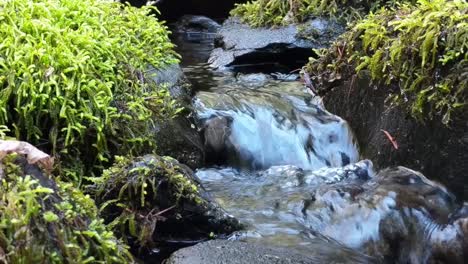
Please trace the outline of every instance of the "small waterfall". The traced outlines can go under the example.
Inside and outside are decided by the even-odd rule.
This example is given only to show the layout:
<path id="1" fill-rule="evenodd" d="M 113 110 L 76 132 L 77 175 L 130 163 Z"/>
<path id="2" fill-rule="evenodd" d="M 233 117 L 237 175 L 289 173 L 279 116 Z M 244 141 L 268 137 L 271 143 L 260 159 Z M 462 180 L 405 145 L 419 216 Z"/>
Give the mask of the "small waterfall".
<path id="1" fill-rule="evenodd" d="M 241 86 L 234 86 L 220 87 L 212 91 L 203 91 L 198 93 L 194 102 L 195 107 L 198 117 L 202 122 L 205 129 L 205 142 L 217 156 L 228 152 L 231 162 L 235 156 L 234 162 L 255 169 L 263 169 L 275 165 L 292 165 L 309 170 L 327 167 L 340 167 L 358 161 L 358 154 L 352 133 L 344 120 L 326 111 L 321 104 L 320 99 L 305 92 L 299 82 L 270 82 L 260 88 L 256 88 Z"/>

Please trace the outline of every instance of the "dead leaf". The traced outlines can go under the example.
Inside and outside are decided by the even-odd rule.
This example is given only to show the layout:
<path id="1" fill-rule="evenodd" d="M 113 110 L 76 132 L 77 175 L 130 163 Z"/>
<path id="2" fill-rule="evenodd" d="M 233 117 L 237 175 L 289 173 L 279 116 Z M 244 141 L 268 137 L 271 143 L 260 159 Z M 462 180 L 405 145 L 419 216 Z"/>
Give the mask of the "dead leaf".
<path id="1" fill-rule="evenodd" d="M 54 159 L 47 154 L 41 151 L 32 145 L 28 143 L 23 141 L 9 140 L 0 140 L 0 160 L 2 160 L 7 154 L 14 153 L 25 155 L 29 164 L 34 164 L 38 163 L 43 165 L 44 169 L 48 171 L 52 170 L 54 162 Z"/>
<path id="2" fill-rule="evenodd" d="M 386 136 L 389 140 L 395 149 L 398 150 L 399 146 L 398 148 L 398 144 L 395 138 L 392 137 L 388 131 L 381 129 L 381 130 Z"/>

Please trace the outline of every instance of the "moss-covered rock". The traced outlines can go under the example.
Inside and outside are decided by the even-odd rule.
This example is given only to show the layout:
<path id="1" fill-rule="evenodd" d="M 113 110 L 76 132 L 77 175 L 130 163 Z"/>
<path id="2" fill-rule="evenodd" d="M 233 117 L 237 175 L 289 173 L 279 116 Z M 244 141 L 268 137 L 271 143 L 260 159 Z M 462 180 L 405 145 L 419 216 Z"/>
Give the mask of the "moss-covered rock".
<path id="1" fill-rule="evenodd" d="M 367 14 L 369 11 L 376 10 L 385 5 L 389 6 L 394 5 L 399 1 L 391 0 L 380 0 L 376 1 L 370 0 L 283 0 L 254 0 L 244 4 L 239 4 L 231 11 L 231 15 L 240 17 L 243 21 L 255 27 L 265 26 L 286 25 L 304 21 L 312 16 L 325 16 L 348 20 Z M 412 0 L 404 2 L 416 2 Z"/>
<path id="2" fill-rule="evenodd" d="M 388 90 L 389 99 L 408 105 L 411 115 L 420 120 L 438 117 L 444 124 L 448 124 L 456 112 L 460 113 L 467 107 L 468 91 L 468 78 L 466 74 L 468 65 L 468 24 L 468 5 L 466 1 L 446 0 L 427 1 L 421 0 L 416 6 L 408 5 L 403 5 L 396 9 L 383 9 L 356 23 L 354 27 L 337 41 L 332 48 L 326 50 L 318 60 L 312 60 L 306 68 L 323 94 L 335 83 L 341 79 L 347 79 L 356 74 L 369 73 L 375 85 L 388 85 L 395 84 L 398 88 L 394 90 Z"/>
<path id="3" fill-rule="evenodd" d="M 228 234 L 241 228 L 238 221 L 224 212 L 218 205 L 208 199 L 207 195 L 190 169 L 186 166 L 169 157 L 161 157 L 153 155 L 148 155 L 133 159 L 118 157 L 114 166 L 105 171 L 101 177 L 94 179 L 95 185 L 91 187 L 91 192 L 101 206 L 102 214 L 114 229 L 136 249 L 152 249 L 156 247 L 163 247 L 169 241 L 173 243 L 205 240 L 219 234 Z"/>
<path id="4" fill-rule="evenodd" d="M 98 215 L 98 211 L 92 199 L 68 183 L 54 180 L 54 176 L 45 174 L 38 166 L 30 164 L 26 159 L 16 154 L 9 154 L 1 160 L 0 207 L 0 262 L 7 263 L 133 263 L 133 258 L 125 244 L 116 238 Z"/>
<path id="5" fill-rule="evenodd" d="M 2 42 L 0 46 L 0 125 L 5 125 L 12 129 L 12 136 L 32 143 L 60 158 L 64 167 L 70 169 L 71 177 L 78 178 L 85 171 L 106 161 L 116 153 L 135 153 L 154 144 L 153 132 L 153 121 L 158 118 L 169 118 L 175 115 L 179 110 L 166 88 L 155 84 L 145 74 L 149 64 L 156 68 L 177 62 L 177 55 L 173 52 L 166 27 L 150 14 L 151 7 L 136 8 L 105 0 L 86 0 L 82 1 L 62 0 L 30 1 L 22 0 L 0 1 L 0 38 Z"/>
<path id="6" fill-rule="evenodd" d="M 402 5 L 398 10 L 382 10 L 359 22 L 330 48 L 326 50 L 318 60 L 312 60 L 305 69 L 318 92 L 323 98 L 327 109 L 347 120 L 355 133 L 359 142 L 361 155 L 372 160 L 378 169 L 394 165 L 403 165 L 422 172 L 430 178 L 440 180 L 460 197 L 467 197 L 464 183 L 468 170 L 466 161 L 468 157 L 468 124 L 465 119 L 468 114 L 467 99 L 467 49 L 468 37 L 466 25 L 468 6 L 465 1 L 436 0 L 438 1 L 420 1 L 417 6 Z M 396 148 L 382 130 L 388 132 L 397 144 Z"/>

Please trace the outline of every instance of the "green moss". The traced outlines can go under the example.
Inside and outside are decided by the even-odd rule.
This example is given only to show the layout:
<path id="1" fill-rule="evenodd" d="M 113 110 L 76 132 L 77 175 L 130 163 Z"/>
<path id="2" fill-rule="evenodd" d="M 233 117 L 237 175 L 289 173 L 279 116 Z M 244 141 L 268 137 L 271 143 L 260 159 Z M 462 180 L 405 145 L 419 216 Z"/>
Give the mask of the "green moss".
<path id="1" fill-rule="evenodd" d="M 398 87 L 398 91 L 389 90 L 389 94 L 398 102 L 408 105 L 413 116 L 419 120 L 431 119 L 436 116 L 441 117 L 443 124 L 448 124 L 454 113 L 461 113 L 461 109 L 466 109 L 468 94 L 468 79 L 466 75 L 468 67 L 468 3 L 464 1 L 436 0 L 432 1 L 422 0 L 415 6 L 403 5 L 396 9 L 383 9 L 358 22 L 350 31 L 346 33 L 335 43 L 333 47 L 325 51 L 318 60 L 312 60 L 306 68 L 314 80 L 324 87 L 337 79 L 349 77 L 356 73 L 368 72 L 375 83 L 389 86 L 393 85 Z"/>
<path id="2" fill-rule="evenodd" d="M 256 0 L 243 4 L 239 4 L 231 11 L 231 15 L 240 17 L 242 21 L 247 23 L 255 27 L 265 26 L 286 25 L 293 23 L 302 22 L 306 19 L 312 16 L 325 16 L 348 20 L 364 15 L 370 11 L 375 10 L 384 5 L 394 5 L 399 1 L 393 0 L 380 0 L 376 1 L 368 0 L 282 0 Z M 416 2 L 412 0 L 405 2 Z"/>
<path id="3" fill-rule="evenodd" d="M 91 179 L 96 183 L 90 189 L 97 202 L 101 204 L 102 215 L 111 221 L 110 226 L 125 239 L 130 238 L 136 240 L 139 247 L 151 246 L 157 221 L 168 214 L 172 215 L 177 214 L 179 208 L 174 208 L 182 201 L 186 202 L 201 203 L 198 187 L 193 180 L 189 179 L 187 171 L 175 160 L 169 157 L 160 157 L 152 155 L 148 155 L 133 159 L 122 157 L 116 157 L 116 161 L 112 167 L 104 171 L 102 176 Z"/>
<path id="4" fill-rule="evenodd" d="M 173 117 L 180 110 L 164 87 L 158 87 L 146 79 L 145 72 L 149 64 L 157 68 L 177 62 L 177 57 L 169 40 L 167 28 L 150 14 L 151 7 L 136 8 L 105 0 L 85 0 L 81 1 L 67 0 L 9 0 L 0 2 L 0 95 L 0 124 L 12 128 L 12 136 L 32 143 L 60 158 L 66 168 L 76 176 L 82 171 L 101 163 L 116 153 L 133 153 L 153 144 L 152 131 L 153 119 Z"/>
<path id="5" fill-rule="evenodd" d="M 132 263 L 133 259 L 126 246 L 114 237 L 113 233 L 107 228 L 97 214 L 97 209 L 92 199 L 69 184 L 61 182 L 56 183 L 34 166 L 28 165 L 26 160 L 18 157 L 14 154 L 9 154 L 1 163 L 2 178 L 0 184 L 0 242 L 1 262 L 8 263 Z"/>

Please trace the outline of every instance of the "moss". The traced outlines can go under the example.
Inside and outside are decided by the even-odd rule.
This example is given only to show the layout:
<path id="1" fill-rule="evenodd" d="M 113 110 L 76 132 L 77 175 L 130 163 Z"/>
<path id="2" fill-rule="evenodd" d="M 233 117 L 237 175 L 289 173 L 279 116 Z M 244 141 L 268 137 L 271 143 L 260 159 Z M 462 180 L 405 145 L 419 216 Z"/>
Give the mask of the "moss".
<path id="1" fill-rule="evenodd" d="M 245 22 L 255 27 L 265 26 L 286 25 L 293 23 L 302 22 L 312 16 L 325 16 L 348 20 L 348 21 L 360 16 L 364 15 L 385 5 L 394 5 L 399 1 L 393 0 L 380 0 L 376 1 L 368 0 L 363 1 L 361 0 L 256 0 L 243 4 L 239 4 L 231 11 L 231 15 L 239 17 Z M 408 2 L 416 2 L 413 0 L 405 1 Z"/>
<path id="2" fill-rule="evenodd" d="M 324 51 L 318 60 L 311 60 L 306 69 L 323 90 L 334 81 L 357 74 L 369 73 L 375 84 L 383 87 L 388 86 L 397 87 L 396 91 L 389 89 L 390 96 L 395 102 L 407 105 L 413 117 L 422 121 L 439 117 L 444 124 L 448 124 L 455 113 L 461 113 L 466 110 L 468 94 L 468 79 L 466 75 L 468 67 L 468 4 L 464 1 L 437 0 L 433 1 L 420 0 L 416 6 L 403 5 L 396 9 L 383 9 L 358 22 L 350 31 L 346 33 L 329 49 Z"/>
<path id="3" fill-rule="evenodd" d="M 60 158 L 71 177 L 76 178 L 85 171 L 106 161 L 116 153 L 133 153 L 152 145 L 154 141 L 152 137 L 153 120 L 157 118 L 170 118 L 180 110 L 170 97 L 166 88 L 157 86 L 146 78 L 145 71 L 149 64 L 157 68 L 177 62 L 177 57 L 169 40 L 167 28 L 152 15 L 150 7 L 136 8 L 105 0 L 85 0 L 81 1 L 65 0 L 10 0 L 0 2 L 0 75 L 0 126 L 7 126 L 14 131 L 10 135 L 29 142 Z"/>
<path id="4" fill-rule="evenodd" d="M 46 176 L 37 167 L 28 164 L 24 158 L 19 157 L 15 154 L 9 154 L 1 162 L 2 179 L 0 185 L 1 200 L 0 205 L 0 262 L 7 263 L 132 263 L 133 259 L 126 246 L 113 235 L 98 216 L 96 207 L 93 200 L 71 185 L 60 181 L 56 184 L 52 176 Z"/>
<path id="5" fill-rule="evenodd" d="M 116 161 L 112 167 L 104 171 L 102 176 L 91 179 L 96 183 L 90 189 L 97 202 L 101 204 L 101 212 L 110 221 L 109 225 L 125 239 L 130 238 L 140 247 L 152 246 L 157 222 L 168 215 L 177 215 L 179 202 L 188 202 L 196 204 L 202 203 L 197 186 L 194 181 L 188 178 L 188 171 L 175 160 L 169 157 L 147 156 L 131 159 L 127 157 L 116 157 Z"/>

